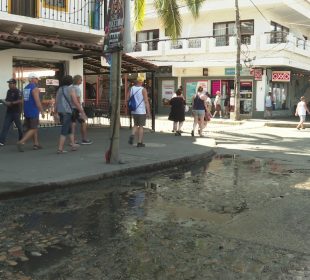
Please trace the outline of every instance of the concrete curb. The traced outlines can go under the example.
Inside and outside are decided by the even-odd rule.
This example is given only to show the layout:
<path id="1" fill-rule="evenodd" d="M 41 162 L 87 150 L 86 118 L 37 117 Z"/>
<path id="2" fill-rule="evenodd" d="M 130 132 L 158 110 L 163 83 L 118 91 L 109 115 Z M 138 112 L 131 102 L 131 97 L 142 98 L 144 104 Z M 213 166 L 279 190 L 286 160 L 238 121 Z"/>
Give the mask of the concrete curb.
<path id="1" fill-rule="evenodd" d="M 9 184 L 15 190 L 5 191 L 0 194 L 0 201 L 8 199 L 21 197 L 36 194 L 43 193 L 59 189 L 68 188 L 73 188 L 79 185 L 96 181 L 101 180 L 109 179 L 118 176 L 136 175 L 140 173 L 146 172 L 150 172 L 160 170 L 169 167 L 169 168 L 178 165 L 186 164 L 205 159 L 210 159 L 217 153 L 212 149 L 209 151 L 201 154 L 197 154 L 179 158 L 133 167 L 126 168 L 114 171 L 73 179 L 58 182 L 48 183 L 28 184 L 26 183 L 22 185 L 22 187 L 20 183 L 11 183 L 13 182 L 1 183 L 2 184 Z"/>

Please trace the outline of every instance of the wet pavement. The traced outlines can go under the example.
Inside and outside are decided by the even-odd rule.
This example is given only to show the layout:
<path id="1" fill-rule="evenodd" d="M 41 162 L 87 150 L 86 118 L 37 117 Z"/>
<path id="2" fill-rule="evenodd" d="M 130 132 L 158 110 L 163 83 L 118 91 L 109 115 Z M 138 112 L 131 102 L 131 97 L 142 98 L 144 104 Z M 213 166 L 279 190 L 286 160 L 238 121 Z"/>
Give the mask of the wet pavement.
<path id="1" fill-rule="evenodd" d="M 83 279 L 102 280 L 127 279 L 134 280 L 171 279 L 175 280 L 188 279 L 210 280 L 217 279 L 288 279 L 297 280 L 310 279 L 310 222 L 308 216 L 310 212 L 310 190 L 309 169 L 296 167 L 284 160 L 241 156 L 234 154 L 219 154 L 210 161 L 204 160 L 134 177 L 123 177 L 77 186 L 73 189 L 61 190 L 0 202 L 0 279 L 13 280 L 36 280 L 55 279 L 78 280 Z"/>

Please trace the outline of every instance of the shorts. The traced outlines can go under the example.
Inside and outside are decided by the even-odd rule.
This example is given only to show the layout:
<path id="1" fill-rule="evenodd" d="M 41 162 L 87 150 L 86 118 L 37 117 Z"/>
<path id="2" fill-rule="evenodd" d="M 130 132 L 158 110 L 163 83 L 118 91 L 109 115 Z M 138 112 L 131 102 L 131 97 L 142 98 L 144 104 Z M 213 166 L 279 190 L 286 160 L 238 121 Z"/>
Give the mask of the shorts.
<path id="1" fill-rule="evenodd" d="M 302 115 L 298 116 L 300 117 L 300 122 L 305 122 L 306 118 L 306 115 Z"/>
<path id="2" fill-rule="evenodd" d="M 61 131 L 61 135 L 66 136 L 72 133 L 72 126 L 71 128 L 72 122 L 72 114 L 70 113 L 59 113 L 60 119 L 60 123 L 62 124 Z"/>
<path id="3" fill-rule="evenodd" d="M 215 107 L 215 111 L 221 111 L 221 105 L 217 104 Z"/>
<path id="4" fill-rule="evenodd" d="M 199 117 L 204 117 L 205 113 L 205 110 L 192 110 L 193 115 Z"/>
<path id="5" fill-rule="evenodd" d="M 24 122 L 24 126 L 25 130 L 36 129 L 38 128 L 39 124 L 39 118 L 29 118 L 25 117 Z"/>
<path id="6" fill-rule="evenodd" d="M 134 121 L 134 126 L 145 126 L 146 124 L 146 114 L 132 114 Z"/>
<path id="7" fill-rule="evenodd" d="M 72 118 L 72 122 L 74 123 L 78 121 L 80 124 L 85 122 L 85 120 L 80 117 L 80 114 L 78 110 L 74 108 L 73 107 Z"/>

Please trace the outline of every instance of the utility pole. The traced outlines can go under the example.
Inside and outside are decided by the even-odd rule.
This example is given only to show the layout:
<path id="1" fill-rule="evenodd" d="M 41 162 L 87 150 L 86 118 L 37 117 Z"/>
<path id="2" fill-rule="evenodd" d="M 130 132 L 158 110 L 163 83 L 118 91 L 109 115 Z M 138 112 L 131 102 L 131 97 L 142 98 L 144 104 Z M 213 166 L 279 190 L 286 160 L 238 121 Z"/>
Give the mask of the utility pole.
<path id="1" fill-rule="evenodd" d="M 105 154 L 106 162 L 109 163 L 116 164 L 121 163 L 119 155 L 120 122 L 120 107 L 121 85 L 121 60 L 123 45 L 123 40 L 124 14 L 124 0 L 119 1 L 117 0 L 110 0 L 109 5 L 109 10 L 105 36 L 104 51 L 108 53 L 108 57 L 110 57 L 111 69 L 110 71 L 111 79 L 110 87 L 112 90 L 111 102 L 112 108 L 110 124 L 110 145 L 108 149 Z"/>
<path id="2" fill-rule="evenodd" d="M 236 20 L 237 40 L 237 46 L 236 65 L 235 74 L 234 99 L 235 101 L 234 112 L 231 116 L 233 120 L 240 120 L 240 76 L 241 66 L 240 62 L 241 44 L 241 33 L 240 18 L 238 0 L 235 0 L 235 10 Z"/>

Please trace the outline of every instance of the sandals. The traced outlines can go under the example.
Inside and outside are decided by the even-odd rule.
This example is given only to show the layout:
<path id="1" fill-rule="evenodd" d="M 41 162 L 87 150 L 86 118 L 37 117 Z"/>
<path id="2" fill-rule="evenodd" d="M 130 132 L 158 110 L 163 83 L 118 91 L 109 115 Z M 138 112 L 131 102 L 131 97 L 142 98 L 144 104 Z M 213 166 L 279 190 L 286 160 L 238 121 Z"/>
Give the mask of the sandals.
<path id="1" fill-rule="evenodd" d="M 76 144 L 72 144 L 74 145 L 71 145 L 71 151 L 77 151 L 80 145 Z"/>
<path id="2" fill-rule="evenodd" d="M 33 145 L 33 150 L 39 150 L 43 148 L 40 144 L 36 145 Z"/>

